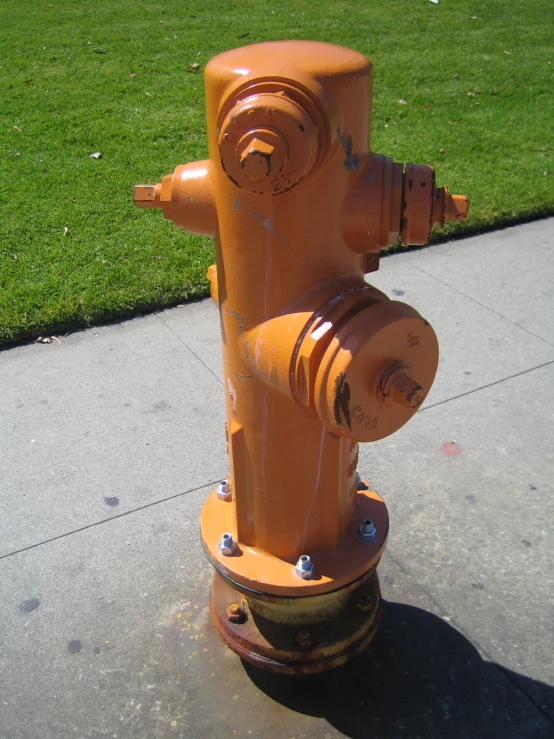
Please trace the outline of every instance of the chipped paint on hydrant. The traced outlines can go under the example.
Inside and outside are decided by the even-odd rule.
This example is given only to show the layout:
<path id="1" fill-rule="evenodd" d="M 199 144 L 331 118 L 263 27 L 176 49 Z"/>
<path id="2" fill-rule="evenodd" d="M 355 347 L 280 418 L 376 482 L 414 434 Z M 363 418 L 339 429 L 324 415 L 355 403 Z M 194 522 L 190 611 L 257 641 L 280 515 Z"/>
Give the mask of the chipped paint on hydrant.
<path id="1" fill-rule="evenodd" d="M 388 514 L 382 499 L 357 475 L 358 443 L 379 440 L 401 428 L 421 406 L 433 382 L 438 362 L 438 343 L 432 327 L 411 306 L 390 299 L 364 281 L 364 275 L 378 269 L 380 251 L 399 242 L 406 245 L 427 243 L 433 225 L 467 217 L 468 199 L 436 187 L 434 170 L 424 165 L 400 164 L 369 149 L 372 72 L 369 60 L 357 52 L 324 43 L 287 41 L 260 44 L 229 51 L 210 60 L 205 71 L 209 159 L 179 166 L 158 185 L 136 185 L 133 198 L 138 207 L 159 209 L 180 228 L 216 239 L 217 261 L 208 271 L 212 297 L 220 311 L 230 474 L 207 498 L 201 517 L 202 544 L 215 570 L 210 599 L 211 617 L 222 640 L 243 658 L 262 668 L 288 673 L 313 673 L 342 664 L 365 648 L 375 634 L 380 601 L 376 569 L 388 537 Z"/>

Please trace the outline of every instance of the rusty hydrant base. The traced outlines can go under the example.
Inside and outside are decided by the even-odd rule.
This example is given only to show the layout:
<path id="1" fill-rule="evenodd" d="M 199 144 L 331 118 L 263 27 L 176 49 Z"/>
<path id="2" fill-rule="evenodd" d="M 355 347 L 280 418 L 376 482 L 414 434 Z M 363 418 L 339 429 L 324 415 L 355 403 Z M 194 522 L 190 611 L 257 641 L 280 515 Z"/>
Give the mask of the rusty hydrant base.
<path id="1" fill-rule="evenodd" d="M 315 623 L 294 624 L 271 621 L 256 613 L 250 608 L 247 597 L 225 580 L 216 572 L 213 578 L 210 597 L 210 610 L 213 623 L 222 641 L 244 660 L 259 668 L 277 673 L 296 675 L 314 674 L 340 666 L 364 650 L 373 639 L 377 628 L 381 598 L 377 573 L 373 570 L 349 595 L 345 605 L 335 617 Z"/>

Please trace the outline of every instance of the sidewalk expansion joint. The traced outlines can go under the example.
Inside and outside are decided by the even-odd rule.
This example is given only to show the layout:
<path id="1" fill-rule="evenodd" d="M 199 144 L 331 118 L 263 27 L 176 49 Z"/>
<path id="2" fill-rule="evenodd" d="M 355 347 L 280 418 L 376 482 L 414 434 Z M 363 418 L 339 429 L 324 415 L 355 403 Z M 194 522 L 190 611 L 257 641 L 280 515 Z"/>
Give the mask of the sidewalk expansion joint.
<path id="1" fill-rule="evenodd" d="M 150 508 L 159 504 L 171 501 L 206 488 L 211 488 L 217 484 L 222 478 L 216 480 L 210 481 L 188 490 L 150 502 L 132 509 L 114 515 L 108 518 L 96 521 L 76 529 L 61 534 L 13 551 L 0 555 L 0 560 L 23 553 L 46 544 L 51 543 L 81 532 L 110 522 L 140 511 Z"/>
<path id="2" fill-rule="evenodd" d="M 470 300 L 486 310 L 501 318 L 517 328 L 527 333 L 551 347 L 554 345 L 551 342 L 536 334 L 507 317 L 501 313 L 486 305 L 455 287 L 449 283 L 442 280 L 411 261 L 409 261 L 410 266 L 411 266 L 448 288 L 454 291 L 460 295 Z"/>
<path id="3" fill-rule="evenodd" d="M 218 382 L 220 385 L 224 385 L 222 381 L 210 368 L 176 332 L 163 320 L 159 314 L 156 314 L 156 317 L 185 347 L 208 371 Z"/>
<path id="4" fill-rule="evenodd" d="M 539 365 L 500 379 L 477 388 L 470 390 L 423 407 L 418 411 L 419 413 L 444 404 L 475 393 L 480 391 L 503 383 L 509 380 L 529 373 L 554 364 L 554 360 L 549 361 Z"/>

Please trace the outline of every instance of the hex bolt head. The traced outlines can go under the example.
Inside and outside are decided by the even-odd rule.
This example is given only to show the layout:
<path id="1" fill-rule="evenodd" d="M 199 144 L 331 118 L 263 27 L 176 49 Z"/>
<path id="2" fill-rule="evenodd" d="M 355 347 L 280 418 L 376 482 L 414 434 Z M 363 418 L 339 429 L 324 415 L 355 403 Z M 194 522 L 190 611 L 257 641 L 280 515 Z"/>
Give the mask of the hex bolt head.
<path id="1" fill-rule="evenodd" d="M 228 621 L 232 623 L 241 624 L 245 622 L 248 618 L 246 613 L 244 609 L 238 603 L 233 603 L 228 606 L 226 613 Z"/>
<path id="2" fill-rule="evenodd" d="M 373 601 L 372 597 L 368 594 L 364 593 L 359 596 L 356 605 L 357 609 L 363 612 L 367 612 L 371 610 L 373 606 Z"/>
<path id="3" fill-rule="evenodd" d="M 299 577 L 303 579 L 310 579 L 314 577 L 315 571 L 311 558 L 307 555 L 301 555 L 298 560 L 294 569 L 294 573 Z"/>
<path id="4" fill-rule="evenodd" d="M 225 479 L 218 483 L 216 490 L 216 494 L 218 499 L 222 500 L 227 501 L 231 500 L 232 496 L 230 486 L 228 480 Z"/>
<path id="5" fill-rule="evenodd" d="M 400 366 L 392 366 L 386 371 L 381 383 L 380 392 L 382 400 L 389 406 L 398 408 L 415 409 L 419 407 L 423 402 L 426 394 L 423 388 L 412 376 L 409 370 Z M 418 337 L 414 337 L 414 341 L 419 341 Z"/>
<path id="6" fill-rule="evenodd" d="M 240 165 L 249 179 L 253 181 L 263 182 L 273 173 L 272 160 L 274 157 L 275 147 L 271 144 L 255 137 L 240 154 Z"/>
<path id="7" fill-rule="evenodd" d="M 364 491 L 369 489 L 369 487 L 365 481 L 363 481 L 359 473 L 360 472 L 356 472 L 357 479 L 356 480 L 356 486 L 358 491 L 364 490 Z"/>
<path id="8" fill-rule="evenodd" d="M 230 533 L 224 533 L 221 537 L 219 544 L 219 548 L 221 552 L 224 556 L 231 556 L 235 553 L 237 549 L 237 545 Z"/>
<path id="9" fill-rule="evenodd" d="M 376 541 L 377 537 L 377 530 L 373 523 L 370 519 L 365 519 L 360 527 L 359 532 L 361 537 L 363 541 L 368 542 L 372 542 Z"/>
<path id="10" fill-rule="evenodd" d="M 304 649 L 310 649 L 313 645 L 313 639 L 311 633 L 306 629 L 300 629 L 295 636 L 295 640 L 298 645 Z"/>

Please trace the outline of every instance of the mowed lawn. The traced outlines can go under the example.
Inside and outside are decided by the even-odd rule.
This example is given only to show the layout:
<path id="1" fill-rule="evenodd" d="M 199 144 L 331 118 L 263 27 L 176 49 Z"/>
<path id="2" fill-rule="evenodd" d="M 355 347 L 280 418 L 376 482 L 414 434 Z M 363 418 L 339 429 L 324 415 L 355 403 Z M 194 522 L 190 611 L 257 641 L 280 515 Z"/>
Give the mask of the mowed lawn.
<path id="1" fill-rule="evenodd" d="M 334 0 L 274 2 L 162 0 L 1 0 L 0 9 L 0 344 L 50 334 L 197 298 L 207 294 L 206 268 L 215 259 L 212 242 L 177 230 L 156 211 L 138 211 L 132 204 L 132 185 L 141 182 L 156 182 L 178 164 L 207 156 L 202 71 L 209 58 L 229 48 L 271 39 L 315 39 L 348 46 L 369 56 L 374 63 L 373 149 L 401 161 L 434 165 L 439 183 L 471 197 L 470 220 L 435 235 L 435 239 L 503 225 L 554 212 L 553 146 L 554 6 L 551 0 L 439 0 Z"/>

